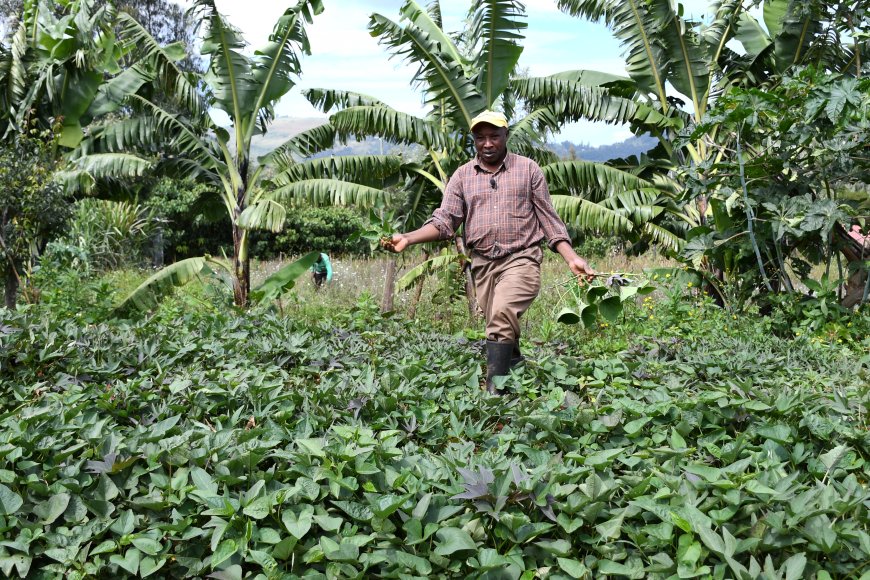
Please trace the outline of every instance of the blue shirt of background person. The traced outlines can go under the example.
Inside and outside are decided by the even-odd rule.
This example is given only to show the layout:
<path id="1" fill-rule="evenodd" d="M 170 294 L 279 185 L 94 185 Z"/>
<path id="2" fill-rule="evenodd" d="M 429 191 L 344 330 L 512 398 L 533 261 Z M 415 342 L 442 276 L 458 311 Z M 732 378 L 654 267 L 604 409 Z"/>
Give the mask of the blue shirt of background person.
<path id="1" fill-rule="evenodd" d="M 321 252 L 316 262 L 311 266 L 311 270 L 313 273 L 313 278 L 316 288 L 320 287 L 324 281 L 332 281 L 333 273 L 329 257 L 324 253 Z"/>

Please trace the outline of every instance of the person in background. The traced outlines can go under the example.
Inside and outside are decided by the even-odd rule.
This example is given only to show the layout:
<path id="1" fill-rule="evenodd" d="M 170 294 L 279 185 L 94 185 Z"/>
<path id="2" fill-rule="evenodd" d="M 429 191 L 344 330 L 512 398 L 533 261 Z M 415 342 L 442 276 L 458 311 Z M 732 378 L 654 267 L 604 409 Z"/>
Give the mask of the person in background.
<path id="1" fill-rule="evenodd" d="M 507 375 L 512 367 L 522 360 L 519 344 L 520 334 L 519 318 L 526 312 L 540 291 L 541 283 L 542 241 L 546 239 L 551 250 L 559 253 L 576 276 L 588 279 L 595 273 L 573 250 L 567 230 L 553 207 L 543 172 L 534 160 L 507 151 L 508 122 L 500 112 L 485 111 L 472 119 L 470 127 L 476 152 L 475 158 L 458 168 L 449 180 L 440 207 L 422 227 L 412 232 L 395 234 L 381 244 L 390 251 L 401 252 L 410 245 L 452 238 L 459 227 L 464 223 L 466 245 L 471 253 L 471 269 L 478 301 L 483 310 L 486 322 L 487 391 L 495 393 L 494 377 Z"/>
<path id="2" fill-rule="evenodd" d="M 848 235 L 858 242 L 859 244 L 864 245 L 868 245 L 868 239 L 870 239 L 870 235 L 866 235 L 862 234 L 860 225 L 854 224 L 848 233 Z"/>
<path id="3" fill-rule="evenodd" d="M 320 288 L 324 281 L 328 282 L 332 280 L 333 274 L 331 263 L 327 254 L 323 253 L 320 253 L 319 257 L 311 267 L 312 274 L 316 290 Z"/>

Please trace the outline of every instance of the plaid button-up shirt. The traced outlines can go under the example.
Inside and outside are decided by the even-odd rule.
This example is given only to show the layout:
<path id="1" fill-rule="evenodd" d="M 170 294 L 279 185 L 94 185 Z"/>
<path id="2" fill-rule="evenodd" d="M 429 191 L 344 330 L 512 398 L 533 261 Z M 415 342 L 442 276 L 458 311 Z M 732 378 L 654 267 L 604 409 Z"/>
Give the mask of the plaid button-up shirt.
<path id="1" fill-rule="evenodd" d="M 531 159 L 508 152 L 502 164 L 496 172 L 490 172 L 481 165 L 477 157 L 459 168 L 449 180 L 441 205 L 427 222 L 432 224 L 439 230 L 441 240 L 453 237 L 461 224 L 465 223 L 465 243 L 473 252 L 492 259 L 497 259 L 540 243 L 546 237 L 550 248 L 554 250 L 557 243 L 570 240 L 566 227 L 554 209 L 550 197 L 548 187 L 540 167 Z"/>

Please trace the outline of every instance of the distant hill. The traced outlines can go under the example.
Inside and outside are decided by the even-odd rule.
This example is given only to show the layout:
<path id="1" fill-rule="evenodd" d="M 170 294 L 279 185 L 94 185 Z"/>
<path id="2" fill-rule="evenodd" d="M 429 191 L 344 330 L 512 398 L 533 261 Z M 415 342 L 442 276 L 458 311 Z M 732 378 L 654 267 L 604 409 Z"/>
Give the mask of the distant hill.
<path id="1" fill-rule="evenodd" d="M 601 162 L 613 159 L 626 158 L 632 156 L 637 156 L 655 147 L 658 143 L 657 139 L 646 135 L 638 137 L 632 137 L 621 142 L 595 147 L 582 144 L 578 145 L 568 141 L 548 145 L 561 159 L 569 159 L 573 156 L 580 160 Z"/>
<path id="2" fill-rule="evenodd" d="M 623 158 L 642 153 L 656 146 L 657 139 L 647 136 L 629 138 L 622 142 L 594 147 L 584 144 L 577 144 L 567 141 L 548 145 L 562 159 L 572 159 L 572 148 L 574 158 L 590 161 L 606 161 L 610 159 Z M 327 121 L 323 118 L 304 118 L 278 117 L 272 123 L 267 134 L 254 137 L 252 141 L 252 159 L 265 154 L 300 132 L 309 130 Z M 401 147 L 373 138 L 369 138 L 362 142 L 351 139 L 347 144 L 324 152 L 317 156 L 369 155 L 384 153 L 388 154 L 401 150 Z"/>
<path id="3" fill-rule="evenodd" d="M 327 118 L 309 118 L 277 117 L 269 126 L 268 132 L 264 135 L 253 136 L 251 150 L 251 155 L 254 160 L 258 157 L 267 153 L 280 145 L 293 136 L 327 122 Z"/>

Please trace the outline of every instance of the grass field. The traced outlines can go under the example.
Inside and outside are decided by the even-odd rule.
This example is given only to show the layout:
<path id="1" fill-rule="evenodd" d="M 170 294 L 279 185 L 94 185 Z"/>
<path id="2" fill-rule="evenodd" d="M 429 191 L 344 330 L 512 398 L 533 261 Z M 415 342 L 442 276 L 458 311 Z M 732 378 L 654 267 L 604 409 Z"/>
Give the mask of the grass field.
<path id="1" fill-rule="evenodd" d="M 381 303 L 389 255 L 380 254 L 376 259 L 337 258 L 333 260 L 334 280 L 318 291 L 311 278 L 307 276 L 300 280 L 293 292 L 283 303 L 288 312 L 300 311 L 315 312 L 320 311 L 335 312 L 353 307 L 364 294 Z M 566 289 L 563 284 L 572 278 L 561 257 L 546 250 L 542 270 L 542 290 L 538 298 L 523 319 L 523 332 L 529 337 L 541 338 L 542 329 L 545 337 L 554 314 L 566 297 Z M 464 329 L 482 329 L 482 319 L 473 320 L 469 317 L 467 303 L 461 300 L 450 303 L 433 303 L 432 298 L 439 282 L 431 277 L 425 283 L 417 313 L 417 319 L 431 321 L 435 327 L 448 332 L 457 332 Z M 647 268 L 676 267 L 677 263 L 662 257 L 651 255 L 632 257 L 618 254 L 589 260 L 596 272 L 643 273 Z M 263 262 L 257 264 L 252 280 L 253 285 L 282 266 L 286 262 Z M 394 307 L 400 316 L 407 312 L 416 290 L 412 288 L 396 294 Z M 397 279 L 421 260 L 420 253 L 410 253 L 399 256 Z"/>

